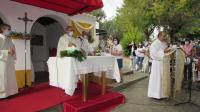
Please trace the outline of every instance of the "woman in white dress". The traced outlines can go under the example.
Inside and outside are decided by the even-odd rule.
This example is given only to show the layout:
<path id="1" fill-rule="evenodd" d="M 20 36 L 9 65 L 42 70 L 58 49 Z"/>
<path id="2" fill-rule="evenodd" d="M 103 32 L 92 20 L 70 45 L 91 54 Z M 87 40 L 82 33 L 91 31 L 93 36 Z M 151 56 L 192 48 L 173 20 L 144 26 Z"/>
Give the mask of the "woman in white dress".
<path id="1" fill-rule="evenodd" d="M 123 56 L 122 51 L 123 53 L 122 46 L 120 44 L 120 40 L 118 38 L 114 38 L 113 40 L 114 46 L 113 46 L 111 54 L 116 57 L 118 64 L 118 68 L 119 66 L 120 74 L 123 82 L 122 74 L 123 62 Z"/>

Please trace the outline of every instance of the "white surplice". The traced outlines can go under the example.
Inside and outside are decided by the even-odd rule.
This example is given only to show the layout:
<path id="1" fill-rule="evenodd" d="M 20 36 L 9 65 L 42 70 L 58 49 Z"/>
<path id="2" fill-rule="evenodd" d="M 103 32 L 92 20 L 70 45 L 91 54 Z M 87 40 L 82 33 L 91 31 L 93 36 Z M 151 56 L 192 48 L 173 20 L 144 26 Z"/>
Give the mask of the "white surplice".
<path id="1" fill-rule="evenodd" d="M 73 44 L 76 45 L 76 39 L 72 37 L 67 34 L 64 34 L 64 35 L 60 37 L 58 44 L 57 51 L 57 56 L 60 56 L 60 51 L 66 50 L 69 46 L 69 44 Z"/>
<path id="2" fill-rule="evenodd" d="M 80 37 L 76 39 L 76 44 L 77 48 L 82 49 L 84 51 L 85 51 L 86 54 L 88 54 L 92 52 L 93 50 L 90 45 L 87 39 L 83 37 Z"/>
<path id="3" fill-rule="evenodd" d="M 166 85 L 166 82 L 169 82 L 169 80 L 164 72 L 165 69 L 164 64 L 169 62 L 164 61 L 165 54 L 164 53 L 164 49 L 167 48 L 167 44 L 162 42 L 158 39 L 154 41 L 150 47 L 150 55 L 152 59 L 152 65 L 150 77 L 149 81 L 148 92 L 148 97 L 159 99 L 164 98 L 168 98 L 169 96 L 169 95 L 166 91 L 167 88 L 168 90 L 169 85 Z M 169 65 L 168 63 L 167 65 Z"/>
<path id="4" fill-rule="evenodd" d="M 8 52 L 8 50 L 10 47 L 14 47 L 14 45 L 11 40 L 5 37 L 4 35 L 0 34 L 0 98 L 5 98 L 11 95 L 17 94 L 18 92 L 17 83 L 16 79 L 14 63 L 15 59 L 15 56 L 10 55 Z"/>

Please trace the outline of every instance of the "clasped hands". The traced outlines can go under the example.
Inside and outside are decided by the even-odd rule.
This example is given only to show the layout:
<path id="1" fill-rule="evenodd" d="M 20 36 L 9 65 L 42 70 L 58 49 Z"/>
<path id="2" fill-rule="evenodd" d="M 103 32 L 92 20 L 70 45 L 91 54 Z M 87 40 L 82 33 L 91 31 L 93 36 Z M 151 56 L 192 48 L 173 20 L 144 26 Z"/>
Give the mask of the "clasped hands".
<path id="1" fill-rule="evenodd" d="M 10 47 L 8 50 L 8 54 L 12 55 L 13 57 L 15 54 L 15 48 L 14 47 Z"/>
<path id="2" fill-rule="evenodd" d="M 164 48 L 164 53 L 167 53 L 173 50 L 170 48 L 166 48 L 165 50 Z"/>
<path id="3" fill-rule="evenodd" d="M 111 53 L 111 54 L 115 56 L 117 56 L 121 54 L 116 50 Z"/>

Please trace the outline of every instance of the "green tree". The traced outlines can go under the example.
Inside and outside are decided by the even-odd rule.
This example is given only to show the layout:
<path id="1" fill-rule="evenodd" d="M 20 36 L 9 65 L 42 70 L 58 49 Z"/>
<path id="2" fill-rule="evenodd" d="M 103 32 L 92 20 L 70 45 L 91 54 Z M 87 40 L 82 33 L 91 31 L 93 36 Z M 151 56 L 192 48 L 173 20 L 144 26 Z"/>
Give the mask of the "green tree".
<path id="1" fill-rule="evenodd" d="M 180 37 L 185 37 L 189 35 L 195 35 L 199 36 L 200 34 L 200 1 L 198 0 L 124 0 L 124 4 L 123 7 L 118 10 L 118 14 L 114 21 L 115 23 L 115 28 L 118 29 L 122 29 L 123 36 L 122 43 L 124 48 L 132 41 L 138 42 L 144 40 L 144 39 L 148 40 L 150 35 L 151 35 L 155 28 L 158 27 L 162 26 L 169 34 L 172 39 L 170 40 L 175 40 Z"/>
<path id="2" fill-rule="evenodd" d="M 105 12 L 101 9 L 97 9 L 99 10 L 95 10 L 90 13 L 91 15 L 96 16 L 97 20 L 97 22 L 101 23 L 106 17 L 106 16 Z"/>
<path id="3" fill-rule="evenodd" d="M 112 36 L 113 37 L 122 38 L 123 36 L 123 29 L 119 28 L 116 26 L 116 22 L 115 21 L 117 20 L 113 19 L 111 20 L 107 20 L 102 23 L 101 29 L 105 30 L 107 33 L 106 37 L 107 36 L 108 37 Z"/>
<path id="4" fill-rule="evenodd" d="M 124 0 L 124 4 L 122 8 L 118 10 L 118 16 L 116 17 L 117 19 L 117 24 L 122 27 L 124 27 L 125 31 L 124 33 L 125 33 L 133 27 L 134 27 L 140 31 L 140 32 L 144 34 L 145 35 L 141 35 L 144 36 L 146 40 L 149 40 L 149 36 L 151 35 L 154 30 L 155 27 L 153 19 L 151 16 L 151 14 L 149 12 L 151 4 L 150 3 L 148 0 Z M 136 37 L 139 38 L 144 38 L 142 37 Z"/>
<path id="5" fill-rule="evenodd" d="M 100 25 L 100 29 L 105 30 L 107 33 L 108 34 L 104 36 L 109 37 L 111 35 L 112 37 L 116 37 L 121 38 L 123 34 L 122 31 L 122 29 L 116 27 L 116 22 L 115 22 L 116 20 L 115 19 L 109 20 L 105 20 L 106 16 L 105 12 L 101 9 L 97 10 L 96 10 L 90 13 L 91 15 L 96 16 L 97 20 L 97 23 L 98 21 Z"/>
<path id="6" fill-rule="evenodd" d="M 179 37 L 184 37 L 190 34 L 199 34 L 200 30 L 200 1 L 198 0 L 155 0 L 150 8 L 149 12 L 155 23 L 157 25 L 163 26 L 167 32 L 169 32 L 171 38 L 176 40 Z"/>

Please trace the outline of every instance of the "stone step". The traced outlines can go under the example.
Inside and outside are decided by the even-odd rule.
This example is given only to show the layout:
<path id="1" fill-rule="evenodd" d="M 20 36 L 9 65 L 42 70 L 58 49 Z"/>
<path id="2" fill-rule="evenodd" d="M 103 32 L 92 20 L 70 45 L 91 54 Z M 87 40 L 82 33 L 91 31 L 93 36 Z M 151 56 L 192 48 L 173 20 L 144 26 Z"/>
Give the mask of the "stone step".
<path id="1" fill-rule="evenodd" d="M 109 84 L 109 86 L 111 86 L 113 91 L 119 91 L 124 89 L 134 84 L 134 83 L 146 78 L 150 75 L 147 74 L 138 72 L 133 73 L 135 74 L 124 75 L 123 78 L 124 81 L 121 83 L 117 83 Z"/>

